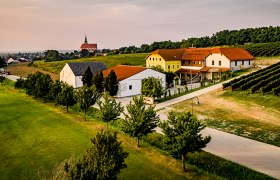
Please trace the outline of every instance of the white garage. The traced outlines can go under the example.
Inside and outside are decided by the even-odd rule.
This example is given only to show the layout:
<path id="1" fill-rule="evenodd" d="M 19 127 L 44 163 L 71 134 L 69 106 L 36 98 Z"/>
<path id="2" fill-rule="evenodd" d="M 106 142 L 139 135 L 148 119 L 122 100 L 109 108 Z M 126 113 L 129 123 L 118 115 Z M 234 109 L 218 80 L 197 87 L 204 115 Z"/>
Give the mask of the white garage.
<path id="1" fill-rule="evenodd" d="M 150 77 L 161 79 L 162 83 L 162 85 L 165 89 L 165 83 L 166 85 L 165 78 L 165 74 L 159 72 L 148 68 L 137 66 L 118 65 L 111 68 L 103 71 L 103 73 L 104 77 L 108 76 L 111 71 L 113 70 L 116 74 L 117 75 L 118 87 L 117 97 L 126 97 L 130 96 L 139 95 L 141 91 L 142 81 L 144 79 Z"/>

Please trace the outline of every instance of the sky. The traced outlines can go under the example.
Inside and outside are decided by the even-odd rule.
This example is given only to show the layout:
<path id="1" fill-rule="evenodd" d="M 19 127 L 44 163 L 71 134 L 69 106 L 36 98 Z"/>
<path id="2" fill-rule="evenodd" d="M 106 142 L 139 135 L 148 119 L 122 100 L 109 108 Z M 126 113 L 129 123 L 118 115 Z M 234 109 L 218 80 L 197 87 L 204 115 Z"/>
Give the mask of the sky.
<path id="1" fill-rule="evenodd" d="M 155 41 L 163 41 L 165 40 L 178 41 L 192 37 L 210 36 L 215 32 L 227 29 L 232 30 L 252 27 L 275 26 L 280 26 L 280 0 L 0 0 L 0 51 L 31 51 L 52 49 L 63 50 L 78 50 L 83 40 L 86 33 L 89 43 L 97 43 L 99 49 L 108 48 L 112 49 L 132 45 L 139 46 L 144 43 L 149 44 Z"/>

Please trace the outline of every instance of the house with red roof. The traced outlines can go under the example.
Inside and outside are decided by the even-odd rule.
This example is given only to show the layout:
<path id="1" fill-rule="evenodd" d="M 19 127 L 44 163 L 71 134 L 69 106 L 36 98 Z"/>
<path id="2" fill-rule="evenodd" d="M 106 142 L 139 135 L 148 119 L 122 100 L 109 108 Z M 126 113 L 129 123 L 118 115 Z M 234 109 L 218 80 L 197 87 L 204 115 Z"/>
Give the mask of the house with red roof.
<path id="1" fill-rule="evenodd" d="M 165 82 L 165 74 L 159 72 L 145 67 L 137 66 L 119 65 L 118 65 L 111 68 L 102 71 L 104 78 L 108 76 L 111 71 L 113 71 L 116 73 L 118 84 L 118 91 L 116 97 L 125 97 L 137 95 L 141 94 L 142 80 L 149 77 L 154 77 L 160 79 L 161 79 L 162 85 L 165 89 L 166 80 Z"/>
<path id="2" fill-rule="evenodd" d="M 243 68 L 248 68 L 252 67 L 255 59 L 249 52 L 242 48 L 195 48 L 191 48 L 181 49 L 159 49 L 150 53 L 146 59 L 146 67 L 161 66 L 163 70 L 178 73 L 181 79 L 185 79 L 195 77 L 199 80 L 206 79 L 220 78 L 222 73 L 230 70 L 235 71 L 239 70 Z"/>
<path id="3" fill-rule="evenodd" d="M 93 51 L 97 50 L 97 44 L 89 44 L 87 40 L 87 36 L 85 36 L 85 41 L 84 42 L 80 47 L 80 51 L 82 51 L 84 49 L 88 50 L 90 52 L 95 52 Z"/>

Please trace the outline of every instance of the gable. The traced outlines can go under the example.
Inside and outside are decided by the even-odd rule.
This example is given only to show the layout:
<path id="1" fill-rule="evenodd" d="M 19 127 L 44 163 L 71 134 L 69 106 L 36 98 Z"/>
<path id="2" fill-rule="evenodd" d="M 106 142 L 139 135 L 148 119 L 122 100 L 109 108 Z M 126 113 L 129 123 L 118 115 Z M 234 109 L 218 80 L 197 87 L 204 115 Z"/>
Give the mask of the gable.
<path id="1" fill-rule="evenodd" d="M 75 76 L 82 76 L 85 72 L 88 67 L 90 67 L 91 71 L 93 74 L 94 75 L 101 71 L 105 70 L 106 69 L 107 69 L 106 65 L 104 63 L 100 62 L 77 62 L 75 63 L 67 63 Z"/>

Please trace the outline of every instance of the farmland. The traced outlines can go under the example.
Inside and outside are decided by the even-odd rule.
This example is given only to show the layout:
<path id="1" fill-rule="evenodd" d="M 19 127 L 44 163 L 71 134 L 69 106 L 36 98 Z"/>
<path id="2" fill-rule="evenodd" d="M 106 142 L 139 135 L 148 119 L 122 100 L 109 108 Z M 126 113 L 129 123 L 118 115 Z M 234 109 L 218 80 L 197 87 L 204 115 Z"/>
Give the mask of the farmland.
<path id="1" fill-rule="evenodd" d="M 63 161 L 71 157 L 80 157 L 90 145 L 90 139 L 98 131 L 106 127 L 104 123 L 92 120 L 88 122 L 83 122 L 83 117 L 76 113 L 71 109 L 69 114 L 66 114 L 64 110 L 51 104 L 47 104 L 31 98 L 8 85 L 0 85 L 0 107 L 0 120 L 1 124 L 0 129 L 0 151 L 1 155 L 0 174 L 0 179 L 33 179 L 50 178 L 54 167 L 58 165 Z M 120 132 L 118 136 L 125 150 L 129 152 L 129 156 L 126 160 L 128 168 L 122 170 L 119 176 L 120 179 L 148 179 L 208 179 L 212 177 L 189 165 L 187 167 L 189 172 L 183 175 L 180 170 L 180 162 L 170 157 L 143 143 L 142 148 L 137 148 L 135 140 Z"/>
<path id="2" fill-rule="evenodd" d="M 269 93 L 273 93 L 273 94 L 278 96 L 280 92 L 280 62 L 275 64 L 274 64 L 264 69 L 262 69 L 242 77 L 235 79 L 227 83 L 224 83 L 223 86 L 224 89 L 231 87 L 232 90 L 236 90 L 247 91 L 252 92 L 250 93 L 260 92 L 264 94 Z"/>

